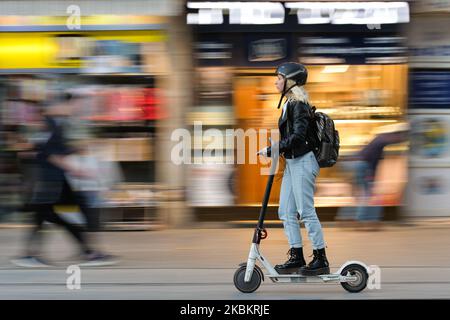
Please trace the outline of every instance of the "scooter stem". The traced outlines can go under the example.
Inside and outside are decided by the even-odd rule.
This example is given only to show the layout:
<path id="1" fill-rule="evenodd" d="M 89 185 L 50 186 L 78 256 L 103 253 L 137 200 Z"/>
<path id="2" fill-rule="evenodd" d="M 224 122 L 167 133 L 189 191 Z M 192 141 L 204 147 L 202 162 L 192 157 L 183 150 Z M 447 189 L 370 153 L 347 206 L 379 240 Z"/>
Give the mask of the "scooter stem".
<path id="1" fill-rule="evenodd" d="M 259 244 L 261 240 L 261 232 L 264 228 L 264 222 L 266 213 L 274 178 L 278 160 L 279 154 L 278 146 L 276 143 L 276 147 L 271 150 L 271 157 L 272 161 L 270 170 L 270 174 L 267 183 L 263 199 L 262 206 L 260 212 L 258 223 L 255 230 L 252 243 Z"/>

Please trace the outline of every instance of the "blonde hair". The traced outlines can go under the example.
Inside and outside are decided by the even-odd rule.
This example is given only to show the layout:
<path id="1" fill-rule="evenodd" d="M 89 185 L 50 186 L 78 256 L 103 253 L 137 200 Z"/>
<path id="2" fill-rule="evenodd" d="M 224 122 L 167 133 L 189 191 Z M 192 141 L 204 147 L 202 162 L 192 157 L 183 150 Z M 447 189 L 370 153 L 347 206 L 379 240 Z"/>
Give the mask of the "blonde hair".
<path id="1" fill-rule="evenodd" d="M 294 86 L 287 94 L 286 92 L 286 97 L 290 100 L 300 101 L 304 103 L 309 104 L 309 96 L 304 86 Z M 295 84 L 294 80 L 288 79 L 286 84 L 286 88 L 289 88 Z"/>

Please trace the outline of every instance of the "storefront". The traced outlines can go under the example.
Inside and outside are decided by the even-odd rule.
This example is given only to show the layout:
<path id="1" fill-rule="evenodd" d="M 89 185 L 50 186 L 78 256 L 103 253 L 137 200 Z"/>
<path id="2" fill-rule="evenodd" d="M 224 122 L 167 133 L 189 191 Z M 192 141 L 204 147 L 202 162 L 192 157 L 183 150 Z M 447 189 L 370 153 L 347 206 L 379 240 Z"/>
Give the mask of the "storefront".
<path id="1" fill-rule="evenodd" d="M 281 63 L 287 61 L 298 61 L 306 65 L 309 73 L 306 88 L 309 94 L 311 104 L 330 115 L 335 121 L 341 137 L 340 163 L 334 167 L 321 170 L 316 191 L 316 206 L 322 207 L 354 206 L 351 182 L 342 165 L 348 157 L 354 154 L 372 139 L 376 133 L 389 130 L 406 120 L 408 73 L 406 40 L 402 34 L 401 26 L 409 21 L 409 14 L 405 17 L 403 7 L 397 11 L 399 23 L 386 23 L 375 19 L 377 14 L 366 16 L 367 24 L 354 24 L 347 19 L 348 24 L 330 20 L 337 17 L 330 14 L 328 21 L 304 21 L 307 8 L 297 9 L 306 3 L 278 2 L 271 16 L 272 21 L 262 21 L 263 25 L 241 20 L 250 15 L 249 11 L 241 15 L 240 24 L 224 10 L 216 25 L 206 18 L 203 25 L 196 17 L 194 8 L 201 5 L 190 5 L 195 38 L 197 99 L 190 118 L 202 122 L 206 128 L 243 130 L 276 129 L 280 112 L 276 108 L 279 97 L 274 85 L 274 69 Z M 193 165 L 193 170 L 198 171 L 208 167 L 210 172 L 223 172 L 214 177 L 222 180 L 222 184 L 216 183 L 223 191 L 221 199 L 201 198 L 203 195 L 194 195 L 193 205 L 218 206 L 259 206 L 262 198 L 267 177 L 261 174 L 261 163 L 232 165 L 226 162 L 213 166 L 208 165 Z M 406 160 L 407 144 L 389 147 L 381 164 L 377 179 L 378 204 L 386 206 L 397 206 L 401 204 L 407 169 Z M 270 206 L 277 206 L 281 179 L 276 179 L 270 199 Z M 210 187 L 208 181 L 196 176 L 194 186 Z M 224 144 L 223 155 L 231 155 L 225 149 L 230 146 Z M 309 18 L 315 18 L 309 10 Z M 348 9 L 348 18 L 353 9 Z"/>
<path id="2" fill-rule="evenodd" d="M 87 124 L 80 134 L 84 134 L 94 155 L 109 169 L 109 191 L 105 196 L 103 218 L 112 223 L 142 223 L 153 219 L 165 186 L 157 181 L 156 172 L 158 163 L 155 158 L 157 126 L 169 116 L 162 110 L 165 103 L 164 89 L 161 84 L 168 73 L 165 22 L 165 17 L 139 16 L 85 16 L 82 30 L 68 30 L 65 25 L 66 17 L 18 17 L 17 21 L 10 17 L 0 17 L 0 29 L 8 30 L 0 33 L 0 73 L 5 94 L 2 105 L 3 125 L 11 125 L 12 121 L 27 126 L 33 102 L 46 101 L 52 93 L 66 91 L 71 92 L 80 97 L 77 116 Z M 12 86 L 18 90 L 13 104 L 7 95 Z"/>

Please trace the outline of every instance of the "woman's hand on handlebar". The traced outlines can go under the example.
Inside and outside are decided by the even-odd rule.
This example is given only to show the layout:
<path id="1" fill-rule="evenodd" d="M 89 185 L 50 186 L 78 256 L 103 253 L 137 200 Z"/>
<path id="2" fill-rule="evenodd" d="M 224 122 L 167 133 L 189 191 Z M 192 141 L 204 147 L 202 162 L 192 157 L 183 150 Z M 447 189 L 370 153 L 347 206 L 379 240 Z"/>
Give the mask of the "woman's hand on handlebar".
<path id="1" fill-rule="evenodd" d="M 270 157 L 270 151 L 271 147 L 266 147 L 262 149 L 257 152 L 257 155 L 261 155 L 265 157 Z"/>

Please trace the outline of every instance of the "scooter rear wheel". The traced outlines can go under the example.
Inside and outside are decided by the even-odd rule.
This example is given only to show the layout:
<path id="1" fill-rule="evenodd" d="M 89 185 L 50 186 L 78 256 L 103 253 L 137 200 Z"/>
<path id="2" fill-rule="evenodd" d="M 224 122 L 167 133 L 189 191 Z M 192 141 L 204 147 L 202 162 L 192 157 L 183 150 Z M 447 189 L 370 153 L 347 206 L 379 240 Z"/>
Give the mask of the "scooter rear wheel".
<path id="1" fill-rule="evenodd" d="M 356 293 L 360 292 L 366 288 L 367 283 L 368 279 L 368 275 L 367 271 L 365 267 L 359 264 L 350 264 L 343 269 L 341 273 L 342 276 L 347 276 L 349 275 L 358 278 L 354 281 L 348 282 L 341 282 L 342 287 L 349 292 Z"/>
<path id="2" fill-rule="evenodd" d="M 234 275 L 234 283 L 236 288 L 240 291 L 244 293 L 251 293 L 257 290 L 259 287 L 261 283 L 262 279 L 262 277 L 260 273 L 255 266 L 255 269 L 254 269 L 251 277 L 249 282 L 245 282 L 246 265 L 244 265 L 239 267 L 236 271 Z"/>

